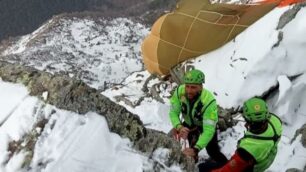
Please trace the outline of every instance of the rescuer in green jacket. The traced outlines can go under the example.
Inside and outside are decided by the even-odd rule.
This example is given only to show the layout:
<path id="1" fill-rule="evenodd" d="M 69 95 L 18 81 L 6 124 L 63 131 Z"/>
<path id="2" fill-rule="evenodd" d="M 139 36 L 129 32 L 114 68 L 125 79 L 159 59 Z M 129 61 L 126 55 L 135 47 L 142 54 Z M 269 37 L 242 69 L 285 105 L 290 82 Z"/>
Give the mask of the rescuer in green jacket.
<path id="1" fill-rule="evenodd" d="M 277 146 L 281 136 L 282 130 L 282 122 L 276 115 L 269 112 L 267 105 L 263 99 L 257 98 L 251 98 L 244 103 L 243 108 L 243 116 L 246 122 L 246 126 L 247 130 L 243 138 L 239 140 L 238 144 L 237 149 L 234 154 L 228 162 L 224 165 L 220 167 L 217 162 L 213 163 L 205 163 L 199 165 L 199 171 L 202 172 L 210 171 L 215 172 L 263 172 L 271 165 L 275 158 L 277 151 Z"/>
<path id="2" fill-rule="evenodd" d="M 199 70 L 194 69 L 186 73 L 184 77 L 184 84 L 180 85 L 175 91 L 172 96 L 170 100 L 171 106 L 169 114 L 171 122 L 174 128 L 170 131 L 174 136 L 178 136 L 183 139 L 189 141 L 189 148 L 186 148 L 182 151 L 185 155 L 193 157 L 196 159 L 198 152 L 204 148 L 206 148 L 207 152 L 212 159 L 219 162 L 227 163 L 227 158 L 221 153 L 218 145 L 216 127 L 218 120 L 217 104 L 213 94 L 206 89 L 203 88 L 203 84 L 205 80 L 204 73 Z"/>

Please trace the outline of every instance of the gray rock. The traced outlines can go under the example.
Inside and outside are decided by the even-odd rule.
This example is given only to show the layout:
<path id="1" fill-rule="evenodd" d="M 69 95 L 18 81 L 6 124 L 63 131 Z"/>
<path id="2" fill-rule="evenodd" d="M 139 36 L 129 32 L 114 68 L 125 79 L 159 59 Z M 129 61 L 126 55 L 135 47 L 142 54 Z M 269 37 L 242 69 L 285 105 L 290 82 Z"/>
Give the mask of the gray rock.
<path id="1" fill-rule="evenodd" d="M 301 141 L 304 148 L 306 148 L 306 124 L 304 124 L 303 129 L 300 131 L 302 135 Z"/>
<path id="2" fill-rule="evenodd" d="M 28 89 L 32 96 L 36 96 L 41 98 L 42 94 L 46 91 L 48 92 L 48 96 L 45 102 L 53 105 L 59 108 L 83 114 L 92 111 L 104 116 L 108 123 L 110 130 L 111 131 L 120 135 L 120 136 L 128 138 L 133 142 L 136 149 L 146 154 L 151 155 L 158 147 L 168 148 L 170 151 L 169 159 L 165 164 L 170 166 L 175 163 L 179 163 L 184 171 L 194 171 L 195 164 L 193 160 L 184 156 L 181 152 L 181 149 L 179 143 L 170 138 L 165 134 L 154 130 L 146 129 L 137 115 L 135 115 L 128 111 L 123 107 L 113 102 L 106 97 L 102 95 L 95 89 L 91 88 L 79 80 L 74 79 L 64 75 L 52 75 L 48 73 L 31 68 L 0 61 L 0 76 L 4 82 L 5 81 L 24 84 Z M 157 167 L 154 171 L 158 171 Z"/>
<path id="3" fill-rule="evenodd" d="M 306 124 L 304 124 L 300 129 L 296 130 L 296 131 L 295 135 L 291 141 L 291 143 L 295 140 L 297 136 L 301 134 L 302 135 L 301 142 L 304 148 L 305 147 L 306 149 Z"/>
<path id="4" fill-rule="evenodd" d="M 303 171 L 298 169 L 292 168 L 288 169 L 287 168 L 286 172 L 301 172 Z"/>
<path id="5" fill-rule="evenodd" d="M 219 118 L 218 123 L 218 129 L 219 127 L 220 131 L 224 131 L 228 128 L 233 127 L 237 122 L 238 121 L 234 121 L 233 116 L 237 115 L 238 114 L 238 110 L 232 109 L 225 109 L 219 106 L 218 107 L 218 114 Z"/>
<path id="6" fill-rule="evenodd" d="M 271 47 L 273 48 L 277 47 L 281 44 L 280 43 L 283 39 L 283 33 L 281 30 L 278 35 L 278 41 Z"/>
<path id="7" fill-rule="evenodd" d="M 165 165 L 169 166 L 172 164 L 177 163 L 181 164 L 181 167 L 187 171 L 190 172 L 195 170 L 195 166 L 194 161 L 193 159 L 185 156 L 183 156 L 179 153 L 177 152 L 181 152 L 181 147 L 179 143 L 179 142 L 173 140 L 172 138 L 168 137 L 164 137 L 165 134 L 161 132 L 155 130 L 149 129 L 147 129 L 147 133 L 146 137 L 144 137 L 137 141 L 135 146 L 137 150 L 141 150 L 140 151 L 149 153 L 150 157 L 156 149 L 160 147 L 162 147 L 170 149 L 170 153 L 169 158 L 167 162 L 165 162 Z"/>
<path id="8" fill-rule="evenodd" d="M 301 3 L 297 4 L 292 8 L 291 8 L 287 11 L 281 16 L 278 24 L 277 29 L 281 29 L 285 27 L 291 20 L 293 20 L 302 7 L 305 7 L 306 6 L 306 2 Z"/>

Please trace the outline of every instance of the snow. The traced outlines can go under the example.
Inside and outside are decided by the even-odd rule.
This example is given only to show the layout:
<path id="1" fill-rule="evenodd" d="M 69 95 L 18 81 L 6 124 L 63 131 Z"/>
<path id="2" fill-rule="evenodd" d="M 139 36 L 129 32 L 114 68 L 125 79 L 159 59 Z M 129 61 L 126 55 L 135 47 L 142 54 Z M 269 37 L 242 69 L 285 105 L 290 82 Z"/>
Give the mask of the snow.
<path id="1" fill-rule="evenodd" d="M 52 19 L 50 20 L 39 28 L 32 33 L 28 35 L 22 36 L 13 46 L 8 48 L 8 49 L 3 52 L 3 55 L 6 55 L 12 53 L 12 54 L 16 54 L 21 53 L 27 49 L 27 44 L 35 37 L 47 27 L 48 27 L 49 24 L 52 23 Z"/>
<path id="2" fill-rule="evenodd" d="M 35 112 L 35 110 L 37 103 L 37 98 L 29 97 L 25 98 L 20 104 L 16 104 L 14 110 L 9 117 L 1 127 L 3 129 L 6 131 L 10 131 L 9 132 L 10 139 L 16 140 L 20 140 L 23 135 L 27 132 L 29 132 L 29 130 L 28 126 L 30 126 L 34 124 L 33 112 Z M 14 125 L 15 121 L 19 121 L 18 125 Z M 5 98 L 7 99 L 7 97 L 0 98 L 2 99 Z M 2 104 L 1 107 L 3 106 Z"/>
<path id="3" fill-rule="evenodd" d="M 58 109 L 50 105 L 45 104 L 34 97 L 29 96 L 21 101 L 8 101 L 6 104 L 0 103 L 0 109 L 6 109 L 5 106 L 15 107 L 13 111 L 3 125 L 0 126 L 0 165 L 0 171 L 13 172 L 21 170 L 21 166 L 24 162 L 24 159 L 29 152 L 25 149 L 18 153 L 15 152 L 13 156 L 8 160 L 10 152 L 8 152 L 8 142 L 22 140 L 25 135 L 31 132 L 35 123 L 42 118 L 47 118 L 49 122 L 45 126 L 35 146 L 33 159 L 28 168 L 32 171 L 59 172 L 64 171 L 96 171 L 115 172 L 119 171 L 134 172 L 141 172 L 145 169 L 152 168 L 152 164 L 147 157 L 139 153 L 132 149 L 132 144 L 128 139 L 124 139 L 116 134 L 109 131 L 105 118 L 93 112 L 82 115 L 67 111 Z M 12 93 L 22 93 L 27 95 L 26 88 L 18 84 L 13 84 L 0 81 L 0 102 L 4 102 L 8 100 L 19 100 L 23 98 L 22 94 L 8 95 L 4 93 L 8 91 Z M 153 155 L 165 159 L 165 151 L 157 151 Z M 177 172 L 178 166 L 171 167 Z"/>
<path id="4" fill-rule="evenodd" d="M 131 112 L 138 115 L 146 127 L 149 128 L 154 129 L 168 133 L 172 127 L 170 121 L 168 114 L 169 108 L 169 102 L 168 98 L 162 99 L 168 103 L 161 103 L 157 101 L 151 97 L 146 97 L 146 94 L 142 91 L 142 87 L 144 83 L 150 75 L 147 71 L 139 72 L 135 73 L 122 82 L 122 85 L 117 86 L 115 90 L 115 87 L 114 87 L 101 93 L 108 97 L 113 101 L 125 107 Z M 126 98 L 132 102 L 137 102 L 142 96 L 144 99 L 139 106 L 133 107 L 130 106 L 121 101 L 118 102 L 115 98 L 115 96 L 125 95 Z M 167 83 L 167 88 L 162 90 L 163 97 L 170 97 L 169 91 L 173 89 L 172 85 L 169 86 L 170 83 Z M 148 89 L 151 89 L 153 85 L 157 83 L 157 80 L 151 80 L 148 84 Z"/>
<path id="5" fill-rule="evenodd" d="M 289 129 L 284 131 L 284 135 L 291 136 L 295 133 L 296 129 L 300 128 L 302 125 L 306 123 L 306 102 L 304 97 L 306 96 L 306 76 L 304 73 L 303 75 L 299 77 L 299 78 L 292 82 L 292 85 L 288 90 L 286 95 L 280 98 L 279 98 L 278 94 L 273 98 L 270 99 L 269 102 L 272 106 L 271 107 L 272 111 L 279 115 L 283 120 L 283 122 L 292 127 Z M 282 91 L 279 92 L 282 93 Z"/>
<path id="6" fill-rule="evenodd" d="M 161 131 L 165 131 L 163 132 L 166 133 L 173 127 L 170 124 L 169 115 L 168 117 L 169 106 L 162 104 L 152 100 L 145 100 L 145 103 L 142 104 L 133 109 L 129 108 L 127 109 L 130 111 L 138 115 L 146 127 L 154 129 Z"/>
<path id="7" fill-rule="evenodd" d="M 17 105 L 23 101 L 26 96 L 28 96 L 28 92 L 27 91 L 24 87 L 20 87 L 20 86 L 8 83 L 3 83 L 5 84 L 1 84 L 0 89 L 0 93 L 1 97 L 10 97 L 10 99 L 0 99 L 1 110 L 0 123 L 1 125 L 4 121 L 5 123 L 6 118 L 10 116 L 16 108 L 16 104 Z M 1 80 L 0 78 L 0 82 L 2 82 Z"/>
<path id="8" fill-rule="evenodd" d="M 305 10 L 300 11 L 294 20 L 289 23 L 283 30 L 275 30 L 279 18 L 287 8 L 285 8 L 276 8 L 250 27 L 233 41 L 229 43 L 217 50 L 198 58 L 193 61 L 195 67 L 203 70 L 206 75 L 206 80 L 205 87 L 217 94 L 216 98 L 219 105 L 225 108 L 237 107 L 242 105 L 243 101 L 255 95 L 259 96 L 273 86 L 277 85 L 279 75 L 293 76 L 302 73 L 306 70 L 306 62 L 303 55 L 306 54 L 305 43 L 305 39 L 299 39 L 302 35 L 306 35 L 306 29 L 298 29 L 303 27 L 299 25 L 297 31 L 293 29 L 303 21 L 305 16 Z M 273 47 L 277 42 L 279 32 L 284 32 L 284 37 L 278 47 Z M 261 26 L 265 26 L 263 30 Z"/>
<path id="9" fill-rule="evenodd" d="M 56 113 L 50 118 L 51 124 L 46 127 L 46 132 L 43 132 L 35 148 L 35 152 L 31 166 L 34 169 L 40 169 L 42 164 L 48 164 L 42 171 L 58 172 L 63 171 L 136 171 L 141 171 L 145 157 L 141 156 L 130 148 L 131 143 L 127 139 L 122 139 L 116 134 L 110 132 L 104 118 L 94 113 L 87 113 L 86 115 L 82 116 L 69 112 L 62 111 Z M 131 163 L 130 159 L 134 159 Z M 54 123 L 56 124 L 51 128 Z M 119 159 L 121 161 L 115 161 Z"/>
<path id="10" fill-rule="evenodd" d="M 267 75 L 272 75 L 266 66 L 271 65 L 267 60 L 272 45 L 277 41 L 278 31 L 275 31 L 276 25 L 278 20 L 273 20 L 270 18 L 279 18 L 280 16 L 286 9 L 276 9 L 269 13 L 241 34 L 233 41 L 220 48 L 219 51 L 215 51 L 197 58 L 194 63 L 195 67 L 203 70 L 206 76 L 206 80 L 205 87 L 217 94 L 216 98 L 219 105 L 225 108 L 235 107 L 242 104 L 242 101 L 254 95 L 259 95 L 268 89 L 272 85 L 276 84 L 276 79 Z M 263 25 L 266 29 L 261 29 Z M 274 66 L 272 70 L 277 70 Z M 261 82 L 257 82 L 260 77 Z"/>
<path id="11" fill-rule="evenodd" d="M 46 91 L 47 92 L 43 92 L 42 96 L 43 100 L 47 100 L 48 96 L 48 92 Z"/>
<path id="12" fill-rule="evenodd" d="M 280 30 L 276 30 L 279 18 L 286 11 L 293 7 L 286 7 L 275 9 L 258 21 L 229 43 L 215 51 L 189 61 L 197 68 L 203 70 L 206 76 L 205 87 L 215 93 L 218 104 L 224 108 L 240 107 L 245 100 L 251 97 L 263 95 L 271 88 L 275 88 L 274 92 L 268 96 L 267 100 L 270 111 L 278 115 L 283 120 L 283 131 L 279 146 L 279 150 L 274 162 L 268 170 L 272 172 L 285 171 L 290 168 L 304 169 L 306 165 L 306 149 L 301 143 L 301 135 L 295 136 L 296 131 L 306 123 L 306 63 L 305 59 L 306 49 L 305 44 L 306 26 L 305 22 L 306 8 L 302 8 L 293 20 Z M 23 161 L 29 152 L 24 149 L 14 155 L 6 162 L 11 155 L 8 151 L 9 142 L 19 140 L 29 133 L 37 131 L 40 135 L 35 146 L 32 163 L 27 167 L 32 171 L 132 171 L 151 171 L 154 165 L 153 161 L 162 165 L 168 156 L 169 150 L 161 148 L 157 149 L 150 158 L 134 150 L 130 141 L 110 132 L 104 118 L 99 114 L 92 112 L 82 115 L 62 110 L 42 102 L 35 97 L 31 97 L 25 87 L 19 84 L 13 84 L 0 81 L 0 165 L 0 171 L 8 172 L 22 170 Z M 58 35 L 50 33 L 54 38 L 48 37 L 46 44 L 40 45 L 42 49 L 55 45 L 64 44 L 61 48 L 65 52 L 70 53 L 77 57 L 84 53 L 84 58 L 73 59 L 65 58 L 54 60 L 43 59 L 43 63 L 30 63 L 37 68 L 44 70 L 51 66 L 50 71 L 67 71 L 69 76 L 74 77 L 89 71 L 90 75 L 82 75 L 85 82 L 93 87 L 98 88 L 106 82 L 113 82 L 117 83 L 101 93 L 140 117 L 145 126 L 166 133 L 172 128 L 168 117 L 170 92 L 177 85 L 168 81 L 153 79 L 147 83 L 149 92 L 142 91 L 143 86 L 150 75 L 147 71 L 141 71 L 142 67 L 139 53 L 140 41 L 148 30 L 142 26 L 136 26 L 139 30 L 135 43 L 129 47 L 125 46 L 126 33 L 132 31 L 123 24 L 133 25 L 130 20 L 120 19 L 109 22 L 116 27 L 105 26 L 105 31 L 109 34 L 105 35 L 94 29 L 97 24 L 91 20 L 63 20 L 61 28 L 64 33 Z M 223 132 L 219 133 L 221 150 L 229 159 L 234 152 L 238 141 L 243 135 L 245 131 L 244 123 L 240 115 L 235 118 L 239 121 L 237 125 Z M 27 60 L 26 56 L 40 48 L 34 47 L 28 52 L 22 48 L 29 37 L 24 37 L 14 48 L 8 49 L 7 54 L 26 54 L 23 60 Z M 45 129 L 35 127 L 35 123 L 44 118 L 48 119 Z M 121 58 L 132 46 L 135 58 Z M 156 87 L 161 101 L 152 98 L 152 87 Z M 164 166 L 164 171 L 181 171 L 178 165 L 168 167 Z M 205 151 L 200 151 L 200 157 L 207 158 Z M 74 67 L 80 69 L 80 73 L 74 73 Z M 45 92 L 42 96 L 45 100 L 49 94 Z M 69 34 L 64 40 L 60 41 L 65 34 Z M 118 96 L 123 97 L 126 101 L 119 100 Z M 279 41 L 280 33 L 284 37 Z M 59 52 L 50 52 L 55 56 Z M 112 42 L 107 42 L 110 37 Z M 38 30 L 35 34 L 42 32 Z"/>
<path id="13" fill-rule="evenodd" d="M 291 81 L 289 80 L 287 76 L 283 75 L 282 75 L 278 77 L 279 89 L 279 94 L 277 103 L 278 102 L 280 102 L 278 101 L 284 98 L 284 96 L 285 96 L 292 86 Z"/>
<path id="14" fill-rule="evenodd" d="M 97 19 L 88 18 L 88 19 L 73 17 L 75 18 L 57 18 L 49 20 L 46 24 L 33 33 L 22 37 L 14 44 L 6 49 L 4 52 L 0 53 L 0 59 L 14 63 L 19 63 L 52 73 L 62 72 L 68 75 L 82 80 L 92 87 L 99 89 L 104 89 L 108 85 L 120 83 L 129 75 L 136 71 L 143 70 L 143 64 L 141 60 L 140 46 L 143 39 L 148 33 L 148 28 L 140 24 L 134 24 L 134 22 L 125 18 L 119 18 L 111 20 Z"/>
<path id="15" fill-rule="evenodd" d="M 306 163 L 306 151 L 299 140 L 301 139 L 300 135 L 292 144 L 289 139 L 285 137 L 282 137 L 281 141 L 280 141 L 278 149 L 279 149 L 278 153 L 275 159 L 273 164 L 270 166 L 269 170 L 274 171 L 285 171 L 285 169 L 294 168 L 302 170 L 305 167 Z"/>

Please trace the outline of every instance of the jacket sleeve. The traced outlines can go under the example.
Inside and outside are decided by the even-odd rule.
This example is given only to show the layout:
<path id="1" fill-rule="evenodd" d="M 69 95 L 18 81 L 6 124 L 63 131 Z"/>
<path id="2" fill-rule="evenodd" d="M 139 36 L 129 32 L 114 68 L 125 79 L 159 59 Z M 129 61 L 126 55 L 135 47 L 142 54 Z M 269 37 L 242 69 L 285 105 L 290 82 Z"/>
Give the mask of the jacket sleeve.
<path id="1" fill-rule="evenodd" d="M 218 123 L 217 105 L 215 99 L 212 99 L 203 110 L 203 131 L 199 137 L 199 138 L 195 146 L 197 148 L 200 150 L 206 147 L 207 145 L 213 137 L 215 133 L 216 127 L 217 121 Z"/>
<path id="2" fill-rule="evenodd" d="M 170 100 L 170 106 L 171 104 L 169 115 L 171 122 L 173 127 L 177 129 L 181 126 L 180 117 L 181 107 L 180 100 L 178 96 L 178 91 L 179 87 L 178 87 L 173 94 Z"/>

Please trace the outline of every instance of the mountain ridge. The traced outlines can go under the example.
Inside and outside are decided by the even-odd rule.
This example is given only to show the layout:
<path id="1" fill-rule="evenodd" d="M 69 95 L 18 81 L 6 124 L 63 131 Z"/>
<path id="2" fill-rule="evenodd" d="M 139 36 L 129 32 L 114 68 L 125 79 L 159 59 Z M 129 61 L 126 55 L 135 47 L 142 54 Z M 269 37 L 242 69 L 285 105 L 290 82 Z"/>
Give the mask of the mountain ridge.
<path id="1" fill-rule="evenodd" d="M 63 13 L 87 13 L 87 15 L 92 12 L 97 13 L 101 16 L 110 18 L 125 17 L 130 17 L 139 18 L 142 23 L 152 24 L 153 21 L 165 11 L 173 8 L 175 4 L 175 0 L 144 0 L 146 1 L 138 0 L 104 0 L 100 1 L 94 0 L 85 1 L 81 0 L 55 0 L 37 1 L 33 0 L 29 1 L 25 0 L 0 0 L 0 12 L 1 10 L 0 20 L 2 23 L 0 26 L 0 41 L 10 38 L 30 33 L 39 27 L 53 16 Z"/>

